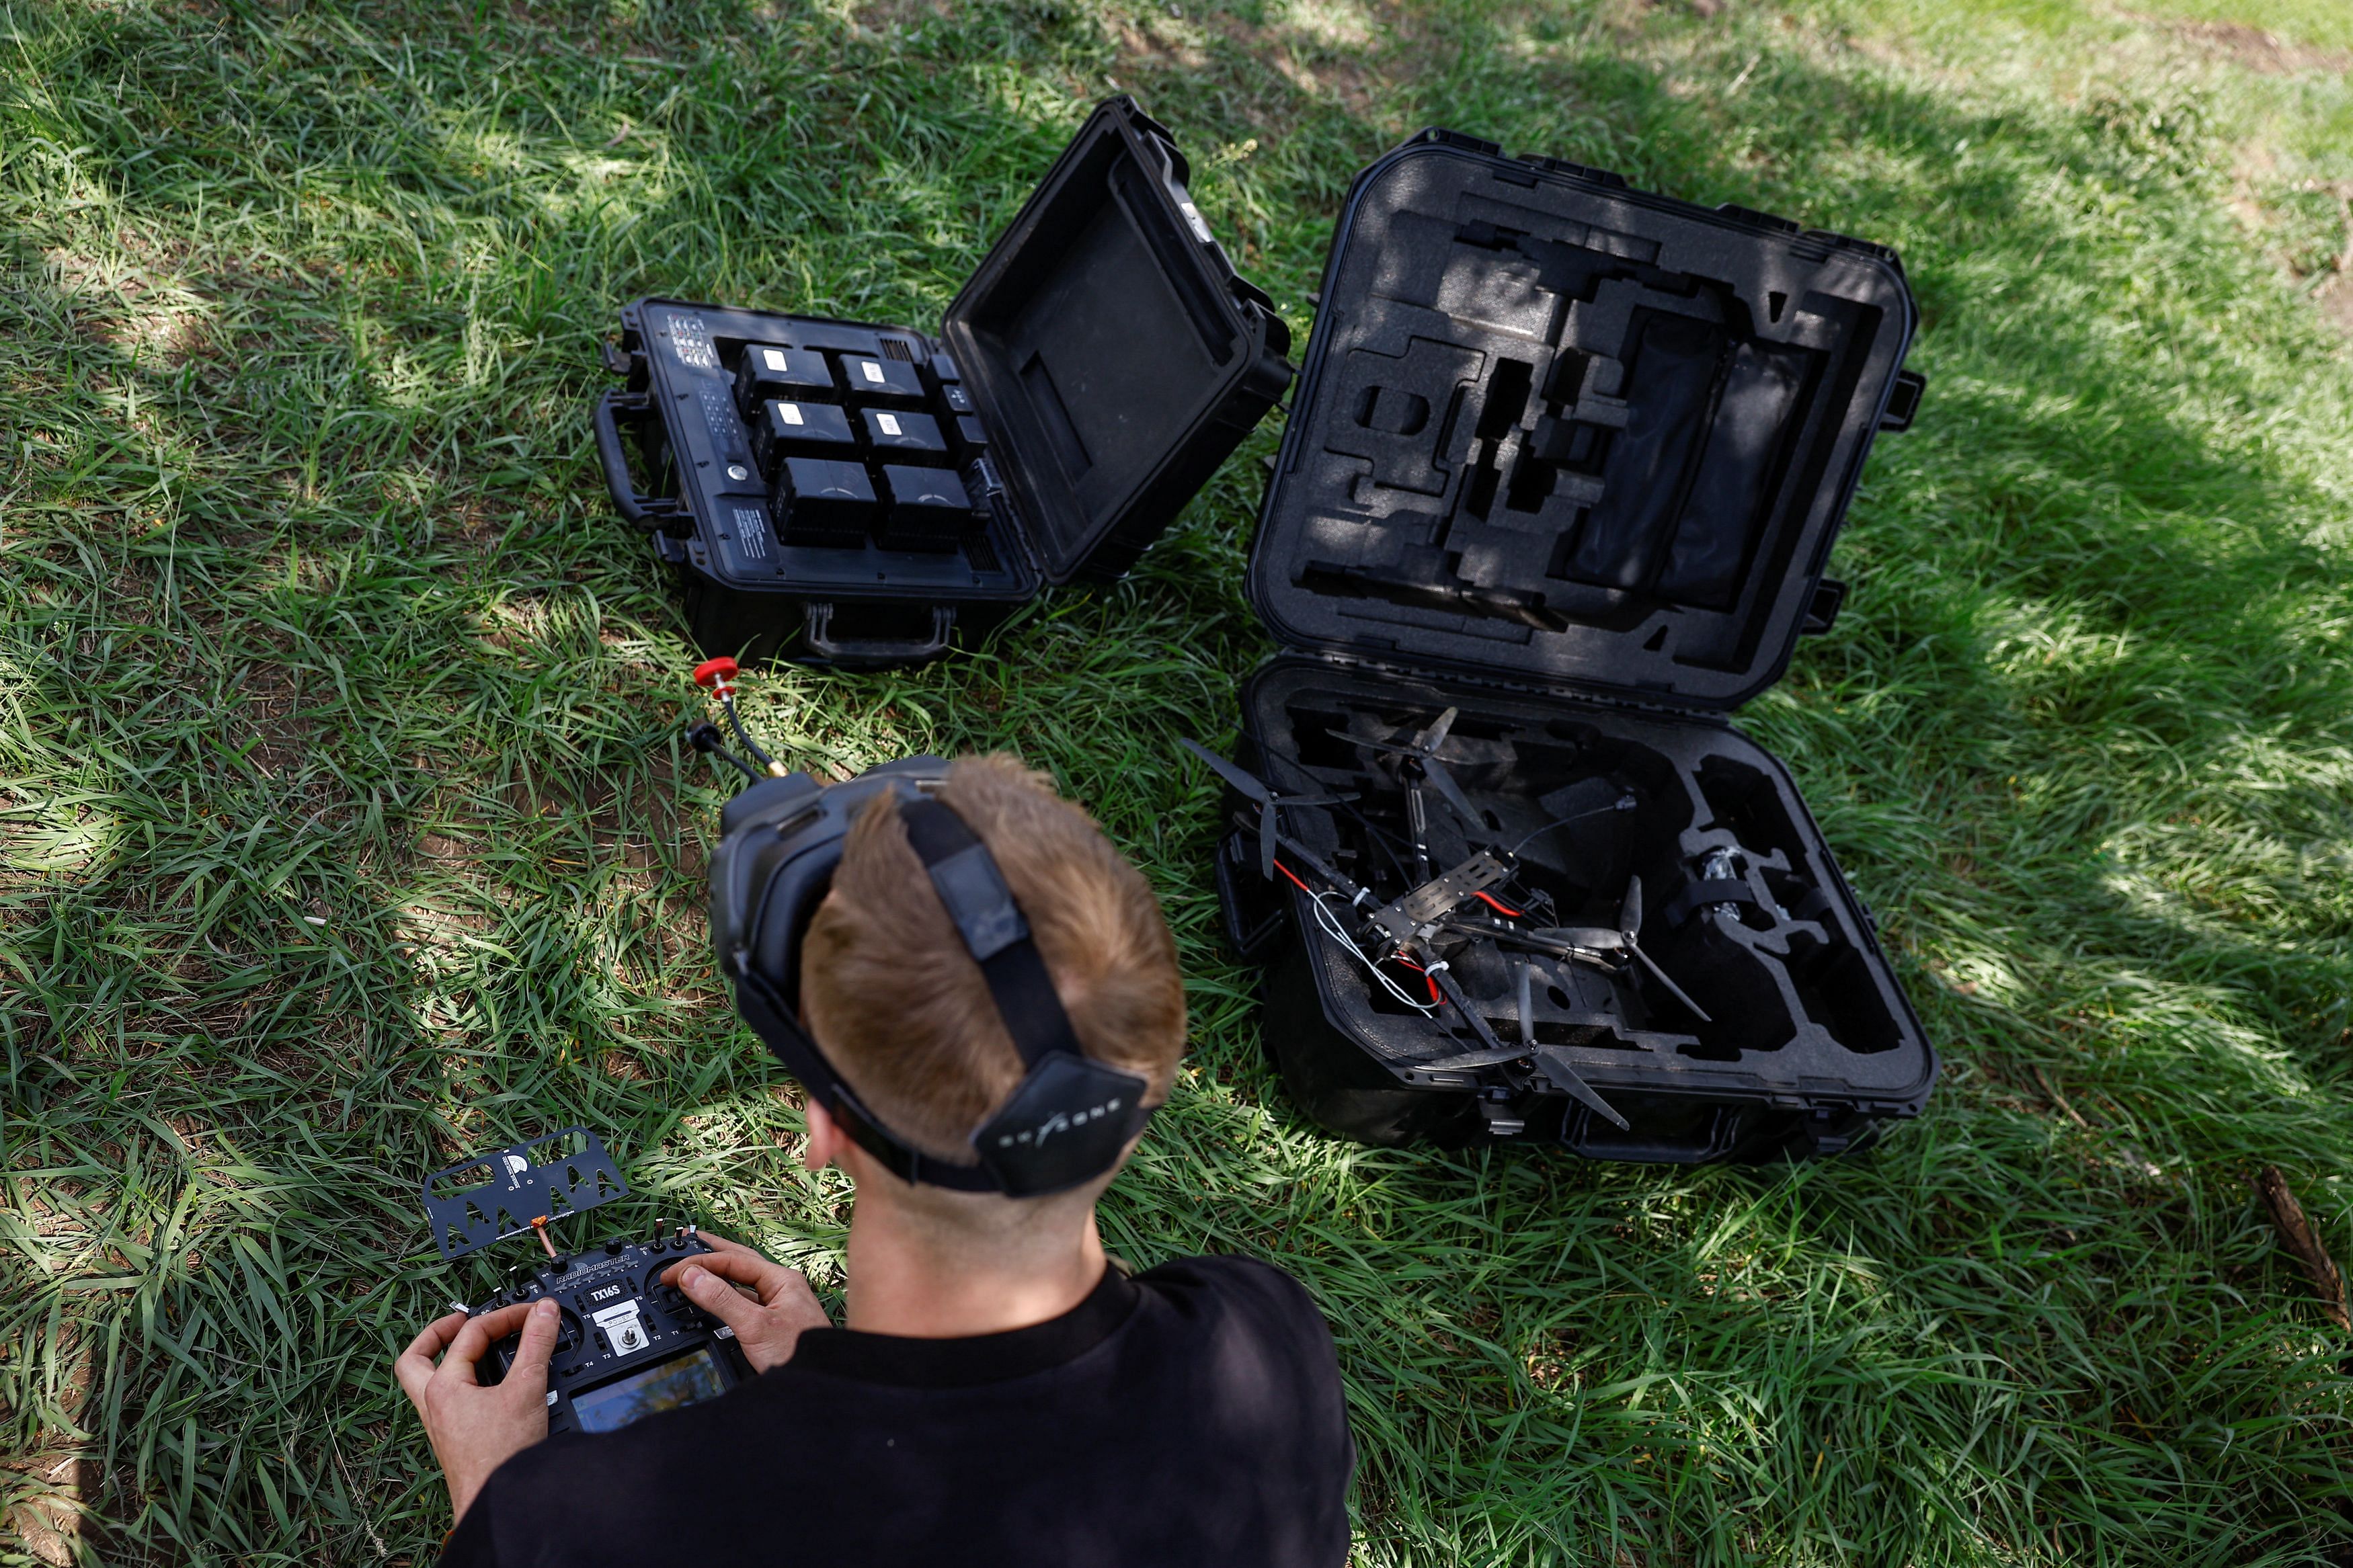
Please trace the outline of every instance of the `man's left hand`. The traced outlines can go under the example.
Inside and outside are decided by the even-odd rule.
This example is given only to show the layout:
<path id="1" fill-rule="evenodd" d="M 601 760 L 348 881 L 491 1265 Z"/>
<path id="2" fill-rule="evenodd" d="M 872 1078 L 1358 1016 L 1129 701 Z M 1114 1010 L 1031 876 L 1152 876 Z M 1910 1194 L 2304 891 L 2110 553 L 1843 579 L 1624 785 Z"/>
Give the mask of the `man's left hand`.
<path id="1" fill-rule="evenodd" d="M 427 1326 L 396 1361 L 395 1370 L 401 1386 L 418 1411 L 448 1486 L 454 1518 L 460 1520 L 487 1479 L 506 1458 L 545 1437 L 549 1429 L 545 1400 L 549 1363 L 559 1334 L 559 1310 L 554 1300 L 543 1299 L 534 1303 L 519 1303 L 471 1319 L 454 1312 Z M 480 1384 L 475 1366 L 494 1342 L 521 1331 L 520 1350 L 502 1381 L 492 1387 Z M 433 1356 L 446 1351 L 437 1368 Z"/>

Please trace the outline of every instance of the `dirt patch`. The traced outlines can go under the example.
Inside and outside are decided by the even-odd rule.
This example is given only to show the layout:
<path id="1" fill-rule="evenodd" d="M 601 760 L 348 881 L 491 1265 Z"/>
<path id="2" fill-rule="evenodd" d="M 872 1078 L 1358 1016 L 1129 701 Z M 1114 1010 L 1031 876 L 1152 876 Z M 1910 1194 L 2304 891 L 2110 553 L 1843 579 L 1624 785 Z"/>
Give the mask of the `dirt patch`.
<path id="1" fill-rule="evenodd" d="M 5 1522 L 35 1562 L 63 1568 L 78 1563 L 90 1543 L 84 1542 L 86 1512 L 95 1505 L 101 1473 L 97 1459 L 61 1442 L 57 1447 L 0 1463 L 0 1468 L 24 1477 L 29 1496 L 10 1510 Z M 93 1363 L 75 1324 L 67 1323 L 57 1349 L 66 1369 L 58 1392 L 58 1414 L 71 1423 L 87 1399 L 92 1384 Z"/>
<path id="2" fill-rule="evenodd" d="M 237 714 L 247 735 L 230 732 L 229 744 L 242 748 L 250 737 L 247 758 L 260 773 L 273 779 L 287 777 L 300 771 L 310 749 L 311 725 L 301 710 L 301 685 L 300 670 L 288 663 L 259 660 L 247 667 L 238 682 L 242 700 Z"/>
<path id="3" fill-rule="evenodd" d="M 2353 182 L 2339 182 L 2333 189 L 2343 241 L 2339 249 L 2314 270 L 2320 276 L 2312 296 L 2324 319 L 2348 335 L 2353 335 Z"/>
<path id="4" fill-rule="evenodd" d="M 2120 14 L 2128 19 L 2184 40 L 2210 55 L 2263 74 L 2292 75 L 2313 73 L 2346 74 L 2353 71 L 2353 52 L 2318 48 L 2292 43 L 2266 31 L 2242 23 L 2185 21 L 2126 10 Z"/>
<path id="5" fill-rule="evenodd" d="M 2340 272 L 2320 294 L 2317 302 L 2324 317 L 2349 337 L 2353 337 L 2353 284 Z"/>
<path id="6" fill-rule="evenodd" d="M 852 27 L 855 31 L 871 36 L 886 33 L 895 26 L 912 26 L 928 20 L 944 20 L 951 16 L 952 9 L 947 0 L 869 0 L 854 8 Z"/>
<path id="7" fill-rule="evenodd" d="M 1125 71 L 1197 73 L 1215 68 L 1215 55 L 1265 67 L 1290 89 L 1288 96 L 1271 83 L 1244 84 L 1243 117 L 1261 131 L 1278 132 L 1297 121 L 1299 108 L 1309 102 L 1329 102 L 1366 124 L 1387 126 L 1382 107 L 1390 98 L 1390 83 L 1375 62 L 1392 47 L 1410 45 L 1406 20 L 1394 5 L 1326 0 L 1326 4 L 1304 8 L 1287 22 L 1253 23 L 1229 14 L 1142 16 L 1120 26 L 1115 37 Z"/>
<path id="8" fill-rule="evenodd" d="M 211 305 L 182 283 L 125 253 L 111 257 L 52 247 L 41 252 L 45 282 L 76 318 L 76 323 L 94 340 L 116 351 L 166 369 L 175 369 L 194 359 L 210 357 L 216 350 L 210 330 Z"/>

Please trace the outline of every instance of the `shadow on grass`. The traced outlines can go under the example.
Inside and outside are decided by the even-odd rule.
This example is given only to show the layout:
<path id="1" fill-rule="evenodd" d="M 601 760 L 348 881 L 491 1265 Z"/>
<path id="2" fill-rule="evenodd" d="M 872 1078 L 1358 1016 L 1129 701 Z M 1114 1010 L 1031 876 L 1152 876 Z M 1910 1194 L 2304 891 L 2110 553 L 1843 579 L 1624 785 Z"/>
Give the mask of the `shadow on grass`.
<path id="1" fill-rule="evenodd" d="M 2280 395 L 2299 351 L 2264 316 L 2231 349 L 2249 269 L 2207 250 L 2180 159 L 2118 118 L 1959 103 L 1796 37 L 1738 33 L 1748 98 L 1690 96 L 1648 36 L 1516 25 L 1467 7 L 1364 16 L 1364 43 L 1244 5 L 1187 21 L 1041 5 L 928 18 L 896 37 L 726 7 L 240 18 L 206 34 L 175 11 L 61 16 L 45 108 L 11 110 L 17 358 L 0 396 L 46 451 L 23 458 L 6 595 L 14 795 L 75 858 L 8 888 L 12 1148 L 31 1151 L 38 1256 L 10 1321 L 120 1337 L 83 1401 L 10 1399 L 90 1432 L 119 1540 L 158 1557 L 422 1550 L 439 1509 L 381 1363 L 451 1284 L 423 1247 L 413 1183 L 459 1149 L 585 1120 L 691 1203 L 787 1124 L 700 958 L 691 826 L 716 797 L 675 752 L 677 626 L 643 547 L 606 514 L 581 416 L 615 306 L 648 290 L 925 323 L 1112 74 L 1194 152 L 1205 208 L 1290 308 L 1314 285 L 1345 175 L 1421 119 L 1905 245 L 1927 311 L 1924 423 L 1882 447 L 1843 561 L 1862 567 L 1854 611 L 1752 721 L 1799 767 L 1956 1070 L 1950 1089 L 1871 1163 L 1785 1173 L 1596 1172 L 1533 1154 L 1460 1159 L 1336 1150 L 1301 1129 L 1259 1064 L 1237 974 L 1209 950 L 1210 792 L 1171 757 L 1174 738 L 1229 724 L 1231 681 L 1266 646 L 1241 605 L 1235 561 L 1255 474 L 1237 462 L 1126 584 L 1054 599 L 969 659 L 911 675 L 766 678 L 754 699 L 776 734 L 843 767 L 913 748 L 1012 743 L 1053 770 L 1148 862 L 1199 981 L 1198 1073 L 1105 1220 L 1129 1257 L 1250 1247 L 1298 1268 L 1335 1320 L 1365 1448 L 1364 1531 L 1373 1549 L 1485 1560 L 1610 1546 L 1706 1560 L 1809 1541 L 1873 1562 L 1987 1552 L 2299 1542 L 2341 1474 L 2316 1424 L 2343 1395 L 2311 1370 L 2234 1182 L 2240 1163 L 2348 1160 L 2327 1107 L 2345 986 L 2342 896 L 2267 926 L 2279 847 L 2346 841 L 2329 735 L 2348 698 L 2318 480 L 2233 414 Z M 2135 259 L 2213 272 L 2172 286 L 2211 361 L 2190 369 L 2151 352 L 2165 308 L 2130 297 Z M 2046 191 L 2118 193 L 2150 237 L 2119 238 Z M 812 1237 L 838 1224 L 823 1192 L 757 1211 Z M 2202 813 L 2231 843 L 2193 851 L 2159 828 Z"/>

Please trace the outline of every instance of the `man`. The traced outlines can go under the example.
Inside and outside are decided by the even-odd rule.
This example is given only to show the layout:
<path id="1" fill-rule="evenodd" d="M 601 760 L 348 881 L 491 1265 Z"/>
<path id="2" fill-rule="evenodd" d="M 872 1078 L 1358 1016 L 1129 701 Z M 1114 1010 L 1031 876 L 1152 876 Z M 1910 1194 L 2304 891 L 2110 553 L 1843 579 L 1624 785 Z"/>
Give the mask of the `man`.
<path id="1" fill-rule="evenodd" d="M 1234 1258 L 1186 1258 L 1127 1278 L 1103 1254 L 1093 1207 L 1119 1167 L 1069 1191 L 1028 1199 L 911 1184 L 892 1174 L 812 1097 L 805 1163 L 840 1166 L 855 1182 L 844 1326 L 831 1327 L 803 1276 L 728 1241 L 667 1277 L 734 1331 L 758 1377 L 718 1398 L 647 1417 L 615 1433 L 545 1435 L 546 1370 L 558 1326 L 552 1303 L 512 1306 L 470 1322 L 453 1313 L 420 1333 L 396 1368 L 443 1466 L 457 1521 L 441 1561 L 449 1568 L 677 1563 L 707 1560 L 851 1564 L 1341 1564 L 1348 1549 L 1345 1495 L 1355 1459 L 1330 1332 L 1300 1286 L 1269 1265 Z M 910 840 L 898 804 L 886 796 L 858 816 L 803 949 L 801 997 L 807 1031 L 861 1105 L 928 1159 L 974 1165 L 970 1135 L 1023 1079 L 1025 1067 L 982 976 Z M 996 859 L 1086 1056 L 1146 1080 L 1148 1103 L 1164 1100 L 1182 1049 L 1186 1013 L 1173 941 L 1145 879 L 1040 775 L 1002 756 L 959 759 L 938 795 Z M 520 1330 L 522 1353 L 501 1384 L 480 1387 L 473 1368 L 493 1341 Z"/>

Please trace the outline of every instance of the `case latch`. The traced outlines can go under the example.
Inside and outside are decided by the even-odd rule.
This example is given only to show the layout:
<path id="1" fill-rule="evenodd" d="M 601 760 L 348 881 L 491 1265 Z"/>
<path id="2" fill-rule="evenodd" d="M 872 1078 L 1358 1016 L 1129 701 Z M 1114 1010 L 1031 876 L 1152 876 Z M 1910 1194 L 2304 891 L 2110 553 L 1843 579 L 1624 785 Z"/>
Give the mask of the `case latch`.
<path id="1" fill-rule="evenodd" d="M 1801 226 L 1795 221 L 1755 210 L 1736 204 L 1726 203 L 1720 205 L 1715 209 L 1717 213 L 1775 231 L 1791 234 L 1801 233 Z"/>
<path id="2" fill-rule="evenodd" d="M 1926 378 L 1924 374 L 1908 369 L 1897 373 L 1878 427 L 1883 432 L 1903 432 L 1910 427 L 1925 393 Z"/>
<path id="3" fill-rule="evenodd" d="M 1501 156 L 1502 149 L 1499 143 L 1443 128 L 1431 127 L 1424 130 L 1416 139 L 1419 142 L 1454 146 L 1490 156 Z"/>
<path id="4" fill-rule="evenodd" d="M 1546 155 L 1522 154 L 1519 161 L 1545 172 L 1564 175 L 1607 189 L 1620 190 L 1629 188 L 1624 175 Z"/>
<path id="5" fill-rule="evenodd" d="M 1817 583 L 1800 627 L 1800 636 L 1818 636 L 1829 632 L 1834 625 L 1848 594 L 1849 584 L 1843 580 L 1823 578 Z"/>
<path id="6" fill-rule="evenodd" d="M 643 364 L 641 356 L 609 338 L 599 342 L 600 357 L 607 372 L 617 376 L 635 378 L 642 373 Z M 631 391 L 642 391 L 642 384 L 630 386 Z"/>

